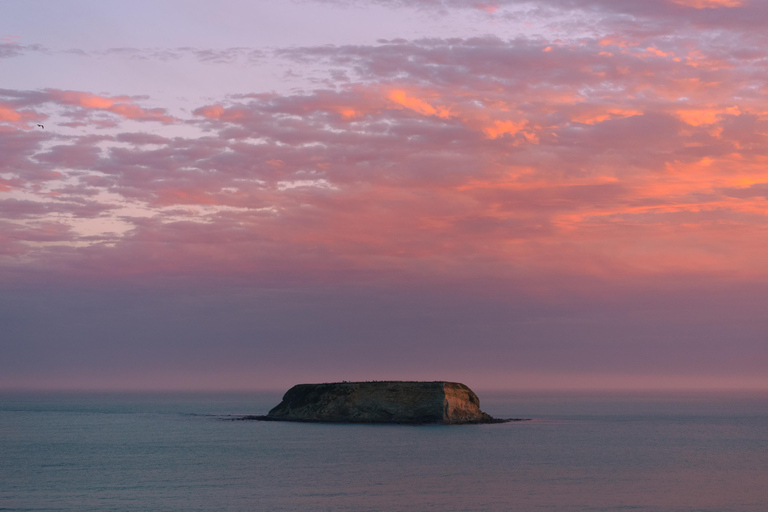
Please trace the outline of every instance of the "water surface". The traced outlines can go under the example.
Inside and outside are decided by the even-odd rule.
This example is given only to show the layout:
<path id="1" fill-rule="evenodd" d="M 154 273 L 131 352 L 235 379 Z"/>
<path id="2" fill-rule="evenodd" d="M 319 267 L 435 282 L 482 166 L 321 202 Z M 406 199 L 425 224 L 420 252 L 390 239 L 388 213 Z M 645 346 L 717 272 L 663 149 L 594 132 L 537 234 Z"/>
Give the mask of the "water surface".
<path id="1" fill-rule="evenodd" d="M 413 511 L 703 511 L 766 512 L 768 503 L 768 396 L 760 394 L 636 394 L 480 393 L 482 409 L 496 417 L 531 417 L 534 421 L 489 425 L 449 426 L 353 425 L 236 421 L 223 421 L 223 414 L 264 414 L 279 401 L 279 394 L 34 394 L 0 393 L 0 510 L 39 511 Z"/>

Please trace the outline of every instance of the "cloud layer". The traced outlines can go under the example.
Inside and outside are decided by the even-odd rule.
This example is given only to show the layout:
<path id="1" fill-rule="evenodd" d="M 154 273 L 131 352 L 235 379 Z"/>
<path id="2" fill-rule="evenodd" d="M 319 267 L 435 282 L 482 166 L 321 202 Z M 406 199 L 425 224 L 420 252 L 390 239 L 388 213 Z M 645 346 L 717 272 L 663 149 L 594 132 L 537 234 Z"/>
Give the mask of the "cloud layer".
<path id="1" fill-rule="evenodd" d="M 744 236 L 765 224 L 766 154 L 765 66 L 762 52 L 693 44 L 686 38 L 666 38 L 656 45 L 612 37 L 566 43 L 539 39 L 437 39 L 382 42 L 372 46 L 328 46 L 279 50 L 279 57 L 349 71 L 332 87 L 292 94 L 247 94 L 201 105 L 183 120 L 162 109 L 141 107 L 141 99 L 79 91 L 0 91 L 3 210 L 14 235 L 4 237 L 5 267 L 73 265 L 86 258 L 90 272 L 163 272 L 167 270 L 251 273 L 276 264 L 286 272 L 336 269 L 472 275 L 560 272 L 604 277 L 675 273 L 725 274 L 751 278 L 765 275 L 761 237 Z M 60 126 L 89 128 L 84 135 L 59 135 L 53 125 L 40 130 L 55 110 Z M 194 135 L 151 135 L 151 126 L 167 125 L 196 130 Z M 56 243 L 41 243 L 37 234 L 43 226 L 58 226 Z M 102 222 L 123 227 L 88 236 Z"/>

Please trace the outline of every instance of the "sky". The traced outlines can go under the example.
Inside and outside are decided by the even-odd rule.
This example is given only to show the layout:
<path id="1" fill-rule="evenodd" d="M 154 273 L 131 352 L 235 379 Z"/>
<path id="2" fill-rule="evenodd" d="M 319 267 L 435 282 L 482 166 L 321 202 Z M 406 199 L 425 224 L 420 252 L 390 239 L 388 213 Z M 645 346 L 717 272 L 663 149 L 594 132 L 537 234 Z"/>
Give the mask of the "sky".
<path id="1" fill-rule="evenodd" d="M 296 383 L 386 379 L 460 381 L 476 389 L 532 390 L 768 389 L 768 35 L 768 2 L 749 0 L 322 0 L 66 2 L 0 2 L 0 389 L 75 390 L 283 390 Z"/>

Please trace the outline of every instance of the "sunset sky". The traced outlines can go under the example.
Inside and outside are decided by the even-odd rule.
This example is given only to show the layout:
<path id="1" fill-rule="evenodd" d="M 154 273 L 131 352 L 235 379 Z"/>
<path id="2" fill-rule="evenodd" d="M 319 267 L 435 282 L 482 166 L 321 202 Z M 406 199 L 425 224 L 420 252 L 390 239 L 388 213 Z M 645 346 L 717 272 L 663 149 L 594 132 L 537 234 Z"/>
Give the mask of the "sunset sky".
<path id="1" fill-rule="evenodd" d="M 476 389 L 768 389 L 768 2 L 749 0 L 377 0 L 68 1 L 0 1 L 0 389 L 282 389 L 299 382 L 384 379 L 461 381 Z"/>

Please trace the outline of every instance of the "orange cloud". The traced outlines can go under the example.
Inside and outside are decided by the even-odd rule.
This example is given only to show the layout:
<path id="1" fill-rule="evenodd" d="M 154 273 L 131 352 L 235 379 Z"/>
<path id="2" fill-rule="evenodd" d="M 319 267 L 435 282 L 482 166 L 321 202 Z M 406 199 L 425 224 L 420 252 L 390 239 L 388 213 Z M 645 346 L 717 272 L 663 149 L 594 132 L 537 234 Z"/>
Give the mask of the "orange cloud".
<path id="1" fill-rule="evenodd" d="M 425 115 L 431 115 L 443 118 L 447 118 L 451 116 L 451 113 L 449 109 L 443 106 L 439 106 L 435 107 L 420 99 L 408 95 L 407 91 L 399 90 L 391 90 L 388 96 L 389 99 L 402 106 L 409 109 Z"/>
<path id="2" fill-rule="evenodd" d="M 674 111 L 674 115 L 683 121 L 693 126 L 698 126 L 716 123 L 721 115 L 725 114 L 738 115 L 741 110 L 737 107 L 732 107 L 726 108 L 681 109 Z"/>
<path id="3" fill-rule="evenodd" d="M 202 107 L 195 111 L 195 114 L 200 115 L 206 117 L 210 119 L 221 119 L 222 115 L 225 111 L 224 107 L 220 105 L 212 105 L 208 106 Z"/>
<path id="4" fill-rule="evenodd" d="M 167 123 L 174 122 L 174 118 L 166 114 L 164 109 L 144 109 L 135 104 L 129 97 L 125 96 L 106 97 L 84 92 L 76 91 L 65 91 L 53 90 L 49 92 L 54 101 L 66 105 L 78 106 L 88 109 L 102 110 L 112 112 L 128 119 L 141 120 L 152 120 Z"/>
<path id="5" fill-rule="evenodd" d="M 711 124 L 717 121 L 717 116 L 721 111 L 714 109 L 692 109 L 690 110 L 680 110 L 675 112 L 676 116 L 685 122 L 693 126 L 699 126 L 705 124 Z"/>
<path id="6" fill-rule="evenodd" d="M 0 121 L 19 121 L 22 117 L 20 113 L 14 110 L 4 106 L 0 105 Z"/>
<path id="7" fill-rule="evenodd" d="M 526 122 L 524 121 L 519 122 L 507 121 L 497 121 L 494 122 L 493 126 L 485 128 L 483 131 L 488 137 L 494 139 L 502 136 L 506 134 L 514 135 L 524 128 Z"/>
<path id="8" fill-rule="evenodd" d="M 621 118 L 642 115 L 643 112 L 633 109 L 610 108 L 604 111 L 598 112 L 593 111 L 585 112 L 574 117 L 572 120 L 579 123 L 591 125 L 597 124 L 610 119 Z"/>
<path id="9" fill-rule="evenodd" d="M 670 0 L 675 4 L 699 9 L 710 8 L 720 8 L 724 7 L 729 8 L 744 6 L 744 0 Z"/>
<path id="10" fill-rule="evenodd" d="M 0 104 L 0 122 L 17 123 L 22 123 L 22 125 L 26 123 L 32 123 L 43 120 L 47 117 L 31 110 L 17 110 L 11 107 Z"/>
<path id="11" fill-rule="evenodd" d="M 686 57 L 685 62 L 688 66 L 699 69 L 715 71 L 722 69 L 729 69 L 733 67 L 733 64 L 726 59 L 714 57 L 694 48 L 689 50 Z"/>
<path id="12" fill-rule="evenodd" d="M 598 44 L 602 46 L 617 46 L 622 48 L 626 48 L 630 46 L 636 46 L 636 44 L 630 42 L 626 39 L 622 37 L 615 34 L 612 34 L 605 37 L 598 41 Z"/>
<path id="13" fill-rule="evenodd" d="M 224 121 L 232 121 L 244 118 L 244 114 L 242 111 L 231 108 L 227 109 L 220 105 L 216 104 L 202 107 L 195 110 L 193 113 L 211 119 L 216 119 Z"/>
<path id="14" fill-rule="evenodd" d="M 353 119 L 362 116 L 363 112 L 359 111 L 352 107 L 348 106 L 336 106 L 328 108 L 329 110 L 337 113 L 345 119 Z"/>
<path id="15" fill-rule="evenodd" d="M 674 54 L 670 52 L 666 52 L 662 51 L 657 48 L 653 47 L 648 47 L 647 49 L 646 47 L 646 52 L 650 53 L 659 57 L 667 57 L 672 55 Z"/>
<path id="16" fill-rule="evenodd" d="M 164 114 L 164 110 L 160 109 L 144 109 L 132 104 L 122 104 L 115 104 L 106 109 L 117 114 L 129 119 L 152 119 L 164 122 L 171 122 L 173 118 Z"/>
<path id="17" fill-rule="evenodd" d="M 90 93 L 74 91 L 54 91 L 52 94 L 61 104 L 81 106 L 87 108 L 102 109 L 106 109 L 114 105 L 116 101 L 121 101 L 126 102 L 131 100 L 127 97 L 123 96 L 121 97 L 109 98 L 95 95 Z"/>

